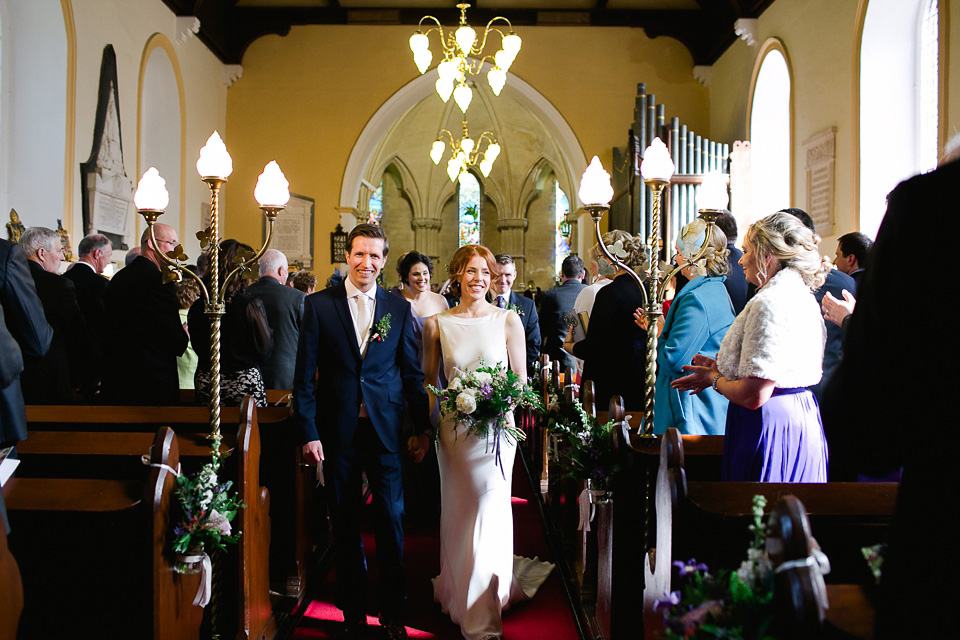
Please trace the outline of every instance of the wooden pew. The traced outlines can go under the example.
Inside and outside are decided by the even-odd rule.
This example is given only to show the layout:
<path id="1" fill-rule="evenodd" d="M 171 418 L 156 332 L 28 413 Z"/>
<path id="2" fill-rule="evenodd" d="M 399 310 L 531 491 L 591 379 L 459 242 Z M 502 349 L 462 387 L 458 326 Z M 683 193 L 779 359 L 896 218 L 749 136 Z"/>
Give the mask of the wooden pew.
<path id="1" fill-rule="evenodd" d="M 23 586 L 20 572 L 16 560 L 10 552 L 8 545 L 5 522 L 0 517 L 0 640 L 15 640 L 24 603 L 23 596 Z"/>
<path id="2" fill-rule="evenodd" d="M 138 454 L 150 451 L 150 473 L 138 492 L 134 481 L 96 478 L 11 478 L 3 492 L 11 518 L 13 547 L 21 559 L 27 602 L 22 632 L 28 635 L 50 624 L 45 633 L 68 634 L 70 626 L 83 624 L 107 637 L 123 637 L 166 639 L 199 638 L 202 610 L 191 605 L 200 577 L 175 574 L 170 549 L 170 506 L 176 481 L 170 470 L 179 464 L 178 444 L 171 429 L 161 428 L 153 440 L 153 447 L 139 450 Z M 43 595 L 49 593 L 55 598 L 58 616 L 43 615 Z M 105 602 L 111 602 L 110 611 L 96 615 Z"/>
<path id="3" fill-rule="evenodd" d="M 238 601 L 232 616 L 235 626 L 244 637 L 271 637 L 276 629 L 269 596 L 270 503 L 268 490 L 260 485 L 260 429 L 257 413 L 271 409 L 257 409 L 250 398 L 246 398 L 242 407 L 235 409 L 239 427 L 238 434 L 224 433 L 222 452 L 232 448 L 235 455 L 226 458 L 220 473 L 222 479 L 233 478 L 241 501 L 247 506 L 240 511 L 236 525 L 243 532 L 236 561 L 240 568 L 229 573 L 235 575 L 239 591 Z M 99 468 L 110 464 L 111 459 L 139 465 L 138 455 L 147 450 L 149 434 L 136 432 L 50 431 L 31 431 L 30 437 L 19 448 L 26 463 L 21 468 L 63 467 L 63 458 L 76 458 L 82 460 L 78 468 L 89 467 L 91 463 L 82 461 L 95 455 Z M 176 437 L 193 459 L 193 471 L 197 471 L 210 455 L 210 443 L 206 436 L 206 409 L 201 408 L 205 420 L 200 423 L 185 423 L 184 407 L 161 407 L 160 415 L 176 417 L 180 432 Z M 110 426 L 136 428 L 142 426 L 135 422 L 120 422 L 121 417 L 131 415 L 125 408 L 113 407 Z M 67 426 L 93 424 L 89 415 L 73 414 Z M 155 421 L 159 414 L 144 412 L 142 418 Z M 63 417 L 50 410 L 49 418 Z M 290 532 L 291 540 L 295 539 L 295 532 Z"/>
<path id="4" fill-rule="evenodd" d="M 860 547 L 880 541 L 893 514 L 898 488 L 898 483 L 779 483 L 687 481 L 683 465 L 684 442 L 674 428 L 662 438 L 656 489 L 656 540 L 652 563 L 644 563 L 644 624 L 649 634 L 655 630 L 660 618 L 652 612 L 654 601 L 670 592 L 671 563 L 673 558 L 696 558 L 712 567 L 736 568 L 745 556 L 750 534 L 747 527 L 751 517 L 752 499 L 755 494 L 764 495 L 770 505 L 787 495 L 793 495 L 805 505 L 807 514 L 817 530 L 820 544 L 834 566 L 830 579 L 845 581 L 854 576 L 861 576 L 860 582 L 870 578 L 858 551 Z"/>

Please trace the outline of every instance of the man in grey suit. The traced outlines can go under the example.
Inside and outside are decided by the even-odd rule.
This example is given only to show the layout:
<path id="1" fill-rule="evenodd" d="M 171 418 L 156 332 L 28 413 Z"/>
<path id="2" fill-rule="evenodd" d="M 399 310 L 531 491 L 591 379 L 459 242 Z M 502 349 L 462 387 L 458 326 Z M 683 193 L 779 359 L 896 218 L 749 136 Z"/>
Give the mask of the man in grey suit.
<path id="1" fill-rule="evenodd" d="M 585 286 L 581 281 L 584 271 L 583 262 L 578 256 L 572 255 L 564 259 L 561 266 L 561 285 L 544 292 L 540 310 L 540 326 L 543 339 L 543 353 L 548 354 L 553 361 L 559 361 L 563 369 L 576 366 L 575 358 L 563 351 L 563 343 L 569 324 L 564 317 L 572 311 L 578 294 Z"/>
<path id="2" fill-rule="evenodd" d="M 266 389 L 292 390 L 300 328 L 303 320 L 305 294 L 297 289 L 285 286 L 288 274 L 288 264 L 286 256 L 278 250 L 268 249 L 259 260 L 259 280 L 248 287 L 247 294 L 261 300 L 266 311 L 268 322 L 273 332 L 274 347 L 270 357 L 260 366 Z"/>

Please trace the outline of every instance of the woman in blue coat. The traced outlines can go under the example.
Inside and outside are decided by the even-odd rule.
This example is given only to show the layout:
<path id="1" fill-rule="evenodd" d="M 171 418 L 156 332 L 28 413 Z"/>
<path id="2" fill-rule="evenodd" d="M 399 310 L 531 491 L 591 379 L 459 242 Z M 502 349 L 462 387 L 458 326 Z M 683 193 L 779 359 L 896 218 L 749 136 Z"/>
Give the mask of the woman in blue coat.
<path id="1" fill-rule="evenodd" d="M 696 264 L 688 261 L 698 253 L 708 234 L 706 223 L 700 218 L 682 228 L 677 244 L 677 263 L 689 265 L 681 272 L 690 280 L 675 296 L 666 316 L 658 343 L 658 367 L 655 394 L 654 433 L 662 434 L 670 427 L 676 427 L 682 434 L 699 435 L 720 435 L 724 433 L 728 403 L 727 399 L 709 387 L 698 394 L 671 389 L 670 382 L 687 374 L 680 367 L 691 362 L 694 355 L 701 354 L 715 357 L 721 342 L 734 319 L 732 304 L 723 282 L 728 271 L 726 236 L 715 226 L 710 229 L 707 255 Z"/>

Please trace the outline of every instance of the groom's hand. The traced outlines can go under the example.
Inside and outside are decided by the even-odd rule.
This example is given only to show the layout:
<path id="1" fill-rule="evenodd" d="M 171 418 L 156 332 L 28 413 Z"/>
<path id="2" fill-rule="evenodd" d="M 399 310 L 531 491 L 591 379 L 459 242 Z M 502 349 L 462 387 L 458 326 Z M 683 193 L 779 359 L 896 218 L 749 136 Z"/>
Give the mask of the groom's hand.
<path id="1" fill-rule="evenodd" d="M 322 444 L 319 440 L 316 440 L 305 443 L 302 447 L 302 456 L 307 463 L 316 464 L 324 459 Z"/>

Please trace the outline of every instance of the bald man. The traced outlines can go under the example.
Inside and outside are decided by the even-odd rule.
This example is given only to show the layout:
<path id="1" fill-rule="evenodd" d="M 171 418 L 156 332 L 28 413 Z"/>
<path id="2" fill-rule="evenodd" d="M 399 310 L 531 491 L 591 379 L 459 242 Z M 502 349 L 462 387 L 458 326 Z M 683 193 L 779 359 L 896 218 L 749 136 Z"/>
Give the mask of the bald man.
<path id="1" fill-rule="evenodd" d="M 115 275 L 108 286 L 106 300 L 107 326 L 105 348 L 107 357 L 120 358 L 124 364 L 108 366 L 103 374 L 102 397 L 106 404 L 166 405 L 179 404 L 179 382 L 177 359 L 186 349 L 188 338 L 180 319 L 174 282 L 163 283 L 159 253 L 171 252 L 178 244 L 177 232 L 168 225 L 157 223 L 154 227 L 156 247 L 150 237 L 148 227 L 141 239 L 141 254 Z"/>

